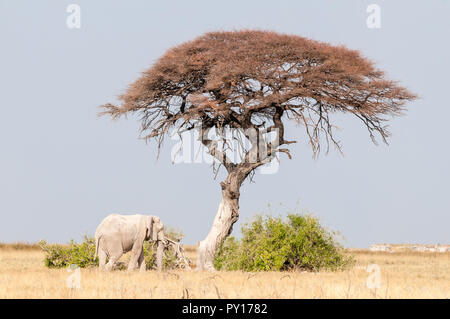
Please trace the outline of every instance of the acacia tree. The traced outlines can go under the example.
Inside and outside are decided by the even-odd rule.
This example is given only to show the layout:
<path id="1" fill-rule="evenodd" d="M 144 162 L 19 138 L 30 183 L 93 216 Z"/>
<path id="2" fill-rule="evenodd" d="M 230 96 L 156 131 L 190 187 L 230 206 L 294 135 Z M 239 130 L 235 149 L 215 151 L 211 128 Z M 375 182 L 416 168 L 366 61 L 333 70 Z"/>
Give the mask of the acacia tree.
<path id="1" fill-rule="evenodd" d="M 212 270 L 214 255 L 223 241 L 231 232 L 233 224 L 238 220 L 240 188 L 244 180 L 251 177 L 255 169 L 271 161 L 282 151 L 291 159 L 288 145 L 297 141 L 285 139 L 285 122 L 292 119 L 304 129 L 315 156 L 321 151 L 321 145 L 335 145 L 339 151 L 342 145 L 334 137 L 334 127 L 330 120 L 330 114 L 338 111 L 354 115 L 364 123 L 373 141 L 377 133 L 385 143 L 389 134 L 385 125 L 388 116 L 401 115 L 405 101 L 413 100 L 415 96 L 395 82 L 385 79 L 384 74 L 358 52 L 341 46 L 334 46 L 297 36 L 264 31 L 245 31 L 208 33 L 169 50 L 119 97 L 120 105 L 105 104 L 103 113 L 116 118 L 131 113 L 139 113 L 142 125 L 141 130 L 145 139 L 156 139 L 159 151 L 165 135 L 200 129 L 199 139 L 228 175 L 221 183 L 222 200 L 210 231 L 206 238 L 199 243 L 198 264 L 200 269 Z M 232 160 L 226 153 L 231 150 L 236 151 L 237 144 L 240 148 L 240 161 Z M 228 135 L 223 133 L 225 129 L 232 129 L 240 133 Z M 213 139 L 208 134 L 212 129 L 218 137 Z M 267 134 L 276 135 L 269 144 Z"/>

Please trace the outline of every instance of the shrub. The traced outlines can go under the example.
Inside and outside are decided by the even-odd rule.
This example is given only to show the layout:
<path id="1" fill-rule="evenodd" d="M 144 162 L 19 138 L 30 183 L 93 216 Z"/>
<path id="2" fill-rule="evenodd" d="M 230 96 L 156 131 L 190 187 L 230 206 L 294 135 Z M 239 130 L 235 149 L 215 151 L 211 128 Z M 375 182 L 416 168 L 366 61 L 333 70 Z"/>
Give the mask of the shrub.
<path id="1" fill-rule="evenodd" d="M 85 268 L 91 266 L 98 266 L 98 259 L 94 258 L 95 252 L 95 241 L 93 237 L 85 235 L 83 239 L 82 243 L 78 244 L 72 239 L 68 245 L 48 244 L 44 241 L 40 241 L 39 245 L 46 253 L 45 259 L 44 261 L 46 266 L 50 268 L 62 268 L 67 267 L 72 264 L 79 266 L 81 268 Z"/>
<path id="2" fill-rule="evenodd" d="M 286 220 L 276 217 L 258 215 L 253 221 L 242 226 L 242 239 L 238 240 L 231 236 L 223 243 L 215 257 L 215 268 L 221 270 L 268 271 L 275 271 L 297 269 L 312 271 L 324 270 L 338 270 L 346 268 L 353 263 L 353 258 L 345 253 L 343 248 L 336 239 L 337 234 L 329 231 L 320 225 L 318 219 L 309 215 L 289 214 Z"/>
<path id="3" fill-rule="evenodd" d="M 81 268 L 96 266 L 98 266 L 98 258 L 94 258 L 95 252 L 95 238 L 85 235 L 82 242 L 78 244 L 73 239 L 67 245 L 49 244 L 44 241 L 39 241 L 39 246 L 43 249 L 46 254 L 44 259 L 45 265 L 49 268 L 62 268 L 67 267 L 72 264 L 76 265 Z M 145 241 L 144 244 L 144 254 L 146 266 L 147 269 L 156 268 L 156 245 L 152 242 Z M 176 262 L 176 253 L 171 244 L 165 250 L 163 262 L 163 268 L 168 269 L 175 268 L 179 265 Z M 165 232 L 166 237 L 172 239 L 178 243 L 184 235 L 181 232 L 172 228 L 168 228 Z M 118 263 L 115 269 L 126 269 L 126 265 L 123 263 Z"/>

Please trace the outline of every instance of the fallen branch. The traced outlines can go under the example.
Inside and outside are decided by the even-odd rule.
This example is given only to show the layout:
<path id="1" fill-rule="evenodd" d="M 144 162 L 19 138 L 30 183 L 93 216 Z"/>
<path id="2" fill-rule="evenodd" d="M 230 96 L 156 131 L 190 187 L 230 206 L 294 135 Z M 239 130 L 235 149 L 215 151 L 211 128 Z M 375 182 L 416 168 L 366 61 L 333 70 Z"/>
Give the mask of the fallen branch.
<path id="1" fill-rule="evenodd" d="M 167 242 L 167 245 L 172 245 L 176 254 L 177 262 L 177 266 L 180 268 L 191 269 L 190 263 L 191 264 L 192 263 L 184 254 L 184 250 L 182 246 L 177 242 L 169 238 L 165 237 L 165 241 Z"/>

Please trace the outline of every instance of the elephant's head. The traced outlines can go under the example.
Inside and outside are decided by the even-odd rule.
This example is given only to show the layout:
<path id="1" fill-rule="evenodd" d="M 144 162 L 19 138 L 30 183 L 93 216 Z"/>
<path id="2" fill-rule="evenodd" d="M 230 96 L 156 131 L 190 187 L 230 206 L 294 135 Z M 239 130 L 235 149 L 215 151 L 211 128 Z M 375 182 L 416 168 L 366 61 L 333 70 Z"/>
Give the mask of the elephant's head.
<path id="1" fill-rule="evenodd" d="M 147 233 L 146 240 L 150 240 L 155 241 L 164 239 L 164 226 L 159 217 L 155 216 L 148 216 L 147 229 Z"/>

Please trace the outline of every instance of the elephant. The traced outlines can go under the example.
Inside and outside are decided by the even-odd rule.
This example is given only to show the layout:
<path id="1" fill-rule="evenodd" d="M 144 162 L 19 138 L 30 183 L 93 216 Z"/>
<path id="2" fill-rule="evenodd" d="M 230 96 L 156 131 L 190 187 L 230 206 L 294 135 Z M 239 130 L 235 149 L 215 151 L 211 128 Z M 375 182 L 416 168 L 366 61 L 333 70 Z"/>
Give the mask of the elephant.
<path id="1" fill-rule="evenodd" d="M 104 219 L 97 228 L 95 234 L 95 257 L 99 257 L 99 268 L 102 270 L 110 271 L 122 255 L 127 252 L 132 251 L 132 255 L 129 262 L 128 267 L 129 271 L 139 268 L 141 272 L 147 268 L 144 259 L 144 254 L 143 245 L 145 240 L 151 240 L 157 243 L 157 256 L 156 260 L 158 272 L 162 270 L 163 253 L 165 245 L 164 226 L 159 217 L 142 215 L 127 215 L 111 214 Z M 106 264 L 107 257 L 109 260 Z"/>

